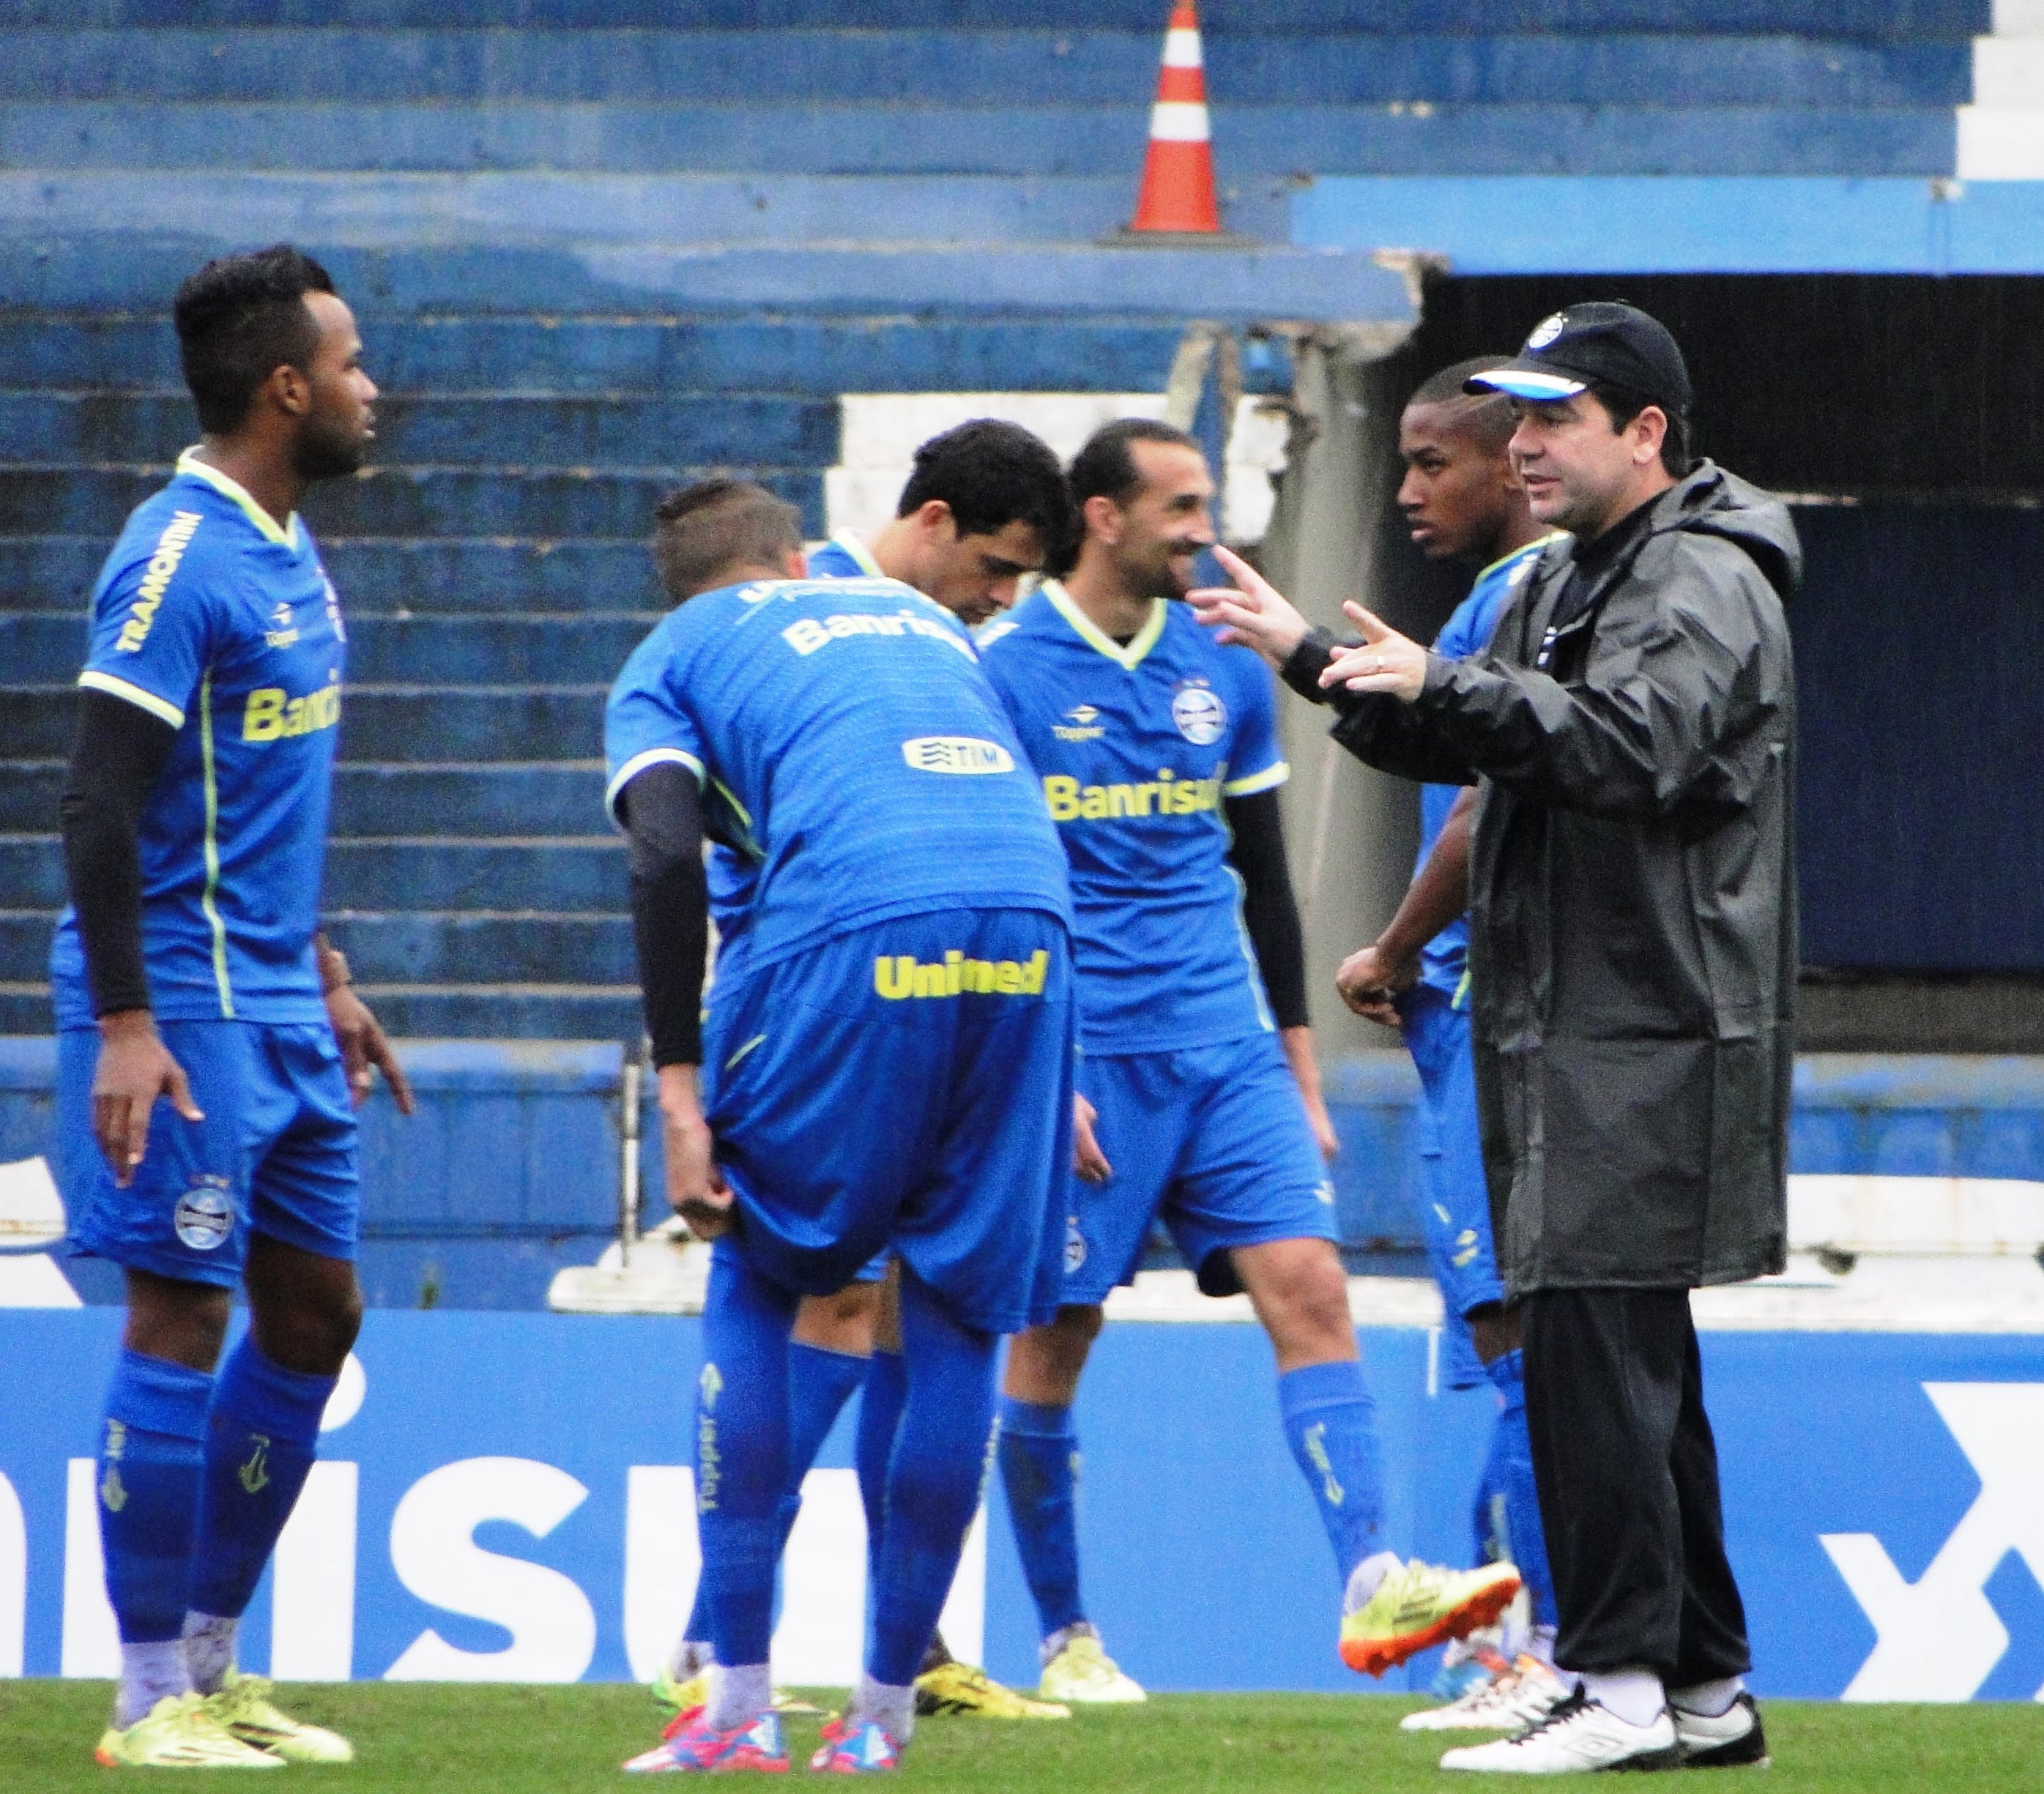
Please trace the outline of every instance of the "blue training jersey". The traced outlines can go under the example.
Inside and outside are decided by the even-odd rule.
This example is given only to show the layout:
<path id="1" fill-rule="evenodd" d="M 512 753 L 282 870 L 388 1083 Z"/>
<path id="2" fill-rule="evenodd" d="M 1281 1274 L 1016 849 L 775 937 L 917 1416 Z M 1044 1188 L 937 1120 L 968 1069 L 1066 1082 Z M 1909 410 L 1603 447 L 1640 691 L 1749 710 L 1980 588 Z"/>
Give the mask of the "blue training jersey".
<path id="1" fill-rule="evenodd" d="M 1551 536 L 1522 547 L 1490 564 L 1477 574 L 1470 592 L 1452 613 L 1435 640 L 1433 651 L 1447 659 L 1464 659 L 1487 648 L 1508 599 L 1531 573 Z M 1421 953 L 1421 982 L 1455 998 L 1460 993 L 1466 969 L 1468 946 L 1467 916 L 1459 916 L 1430 941 Z M 1421 787 L 1420 842 L 1415 873 L 1428 859 L 1464 786 L 1428 783 Z"/>
<path id="2" fill-rule="evenodd" d="M 698 594 L 681 605 L 636 649 L 612 690 L 605 719 L 609 808 L 639 770 L 663 761 L 688 766 L 704 786 L 706 832 L 757 868 L 743 929 L 748 966 L 764 965 L 825 939 L 897 916 L 955 908 L 1035 909 L 1070 919 L 1062 856 L 1013 732 L 978 667 L 977 652 L 961 624 L 931 600 L 897 581 L 764 580 Z"/>
<path id="3" fill-rule="evenodd" d="M 1227 857 L 1231 843 L 1222 800 L 1274 789 L 1285 781 L 1272 678 L 1250 650 L 1218 644 L 1184 605 L 1157 599 L 1145 628 L 1124 647 L 1097 629 L 1056 582 L 1048 582 L 978 636 L 986 667 L 1039 775 L 1070 867 L 1081 1043 L 1093 1054 L 1158 1052 L 1224 1042 L 1275 1028 L 1241 912 L 1242 884 Z"/>
<path id="4" fill-rule="evenodd" d="M 89 647 L 79 685 L 129 701 L 178 730 L 168 765 L 144 803 L 140 824 L 144 962 L 153 1012 L 161 1018 L 302 1024 L 326 1018 L 312 947 L 317 919 L 346 640 L 338 600 L 309 530 L 295 514 L 282 529 L 239 485 L 186 453 L 171 484 L 136 509 L 103 567 L 91 600 Z M 94 1018 L 75 913 L 67 908 L 60 919 L 50 962 L 59 1027 L 90 1026 Z"/>
<path id="5" fill-rule="evenodd" d="M 706 867 L 711 913 L 717 928 L 716 976 L 729 981 L 742 975 L 747 926 L 759 870 L 755 862 L 733 848 L 713 844 Z M 842 533 L 807 555 L 807 570 L 812 579 L 886 578 L 863 543 L 848 533 Z"/>

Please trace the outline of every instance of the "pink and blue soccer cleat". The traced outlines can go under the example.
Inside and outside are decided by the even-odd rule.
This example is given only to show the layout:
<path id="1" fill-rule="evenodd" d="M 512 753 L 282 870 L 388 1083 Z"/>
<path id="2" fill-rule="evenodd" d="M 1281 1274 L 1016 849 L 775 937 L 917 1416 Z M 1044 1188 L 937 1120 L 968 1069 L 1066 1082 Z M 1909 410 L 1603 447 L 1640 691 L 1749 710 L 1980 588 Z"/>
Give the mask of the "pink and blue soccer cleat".
<path id="1" fill-rule="evenodd" d="M 822 1745 L 810 1760 L 811 1770 L 838 1774 L 859 1775 L 890 1772 L 899 1767 L 900 1747 L 878 1722 L 834 1719 L 824 1725 Z"/>
<path id="2" fill-rule="evenodd" d="M 790 1766 L 778 1715 L 770 1711 L 745 1727 L 725 1731 L 715 1729 L 700 1710 L 692 1715 L 684 1713 L 658 1746 L 621 1765 L 628 1773 L 787 1773 Z"/>

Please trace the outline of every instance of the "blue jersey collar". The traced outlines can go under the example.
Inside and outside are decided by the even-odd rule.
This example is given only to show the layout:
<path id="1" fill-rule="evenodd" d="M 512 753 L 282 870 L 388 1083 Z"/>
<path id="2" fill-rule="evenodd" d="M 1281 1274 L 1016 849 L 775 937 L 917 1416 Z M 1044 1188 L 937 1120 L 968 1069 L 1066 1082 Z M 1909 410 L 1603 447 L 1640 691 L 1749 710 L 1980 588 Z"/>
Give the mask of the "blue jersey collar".
<path id="1" fill-rule="evenodd" d="M 176 464 L 177 474 L 200 479 L 236 504 L 267 540 L 297 551 L 301 544 L 298 513 L 293 512 L 282 528 L 240 483 L 212 466 L 197 459 L 196 446 L 182 451 Z"/>
<path id="2" fill-rule="evenodd" d="M 1050 604 L 1086 643 L 1128 670 L 1134 670 L 1156 645 L 1164 632 L 1168 615 L 1167 601 L 1153 597 L 1150 613 L 1143 627 L 1125 647 L 1105 633 L 1083 612 L 1058 580 L 1044 580 L 1039 588 Z"/>

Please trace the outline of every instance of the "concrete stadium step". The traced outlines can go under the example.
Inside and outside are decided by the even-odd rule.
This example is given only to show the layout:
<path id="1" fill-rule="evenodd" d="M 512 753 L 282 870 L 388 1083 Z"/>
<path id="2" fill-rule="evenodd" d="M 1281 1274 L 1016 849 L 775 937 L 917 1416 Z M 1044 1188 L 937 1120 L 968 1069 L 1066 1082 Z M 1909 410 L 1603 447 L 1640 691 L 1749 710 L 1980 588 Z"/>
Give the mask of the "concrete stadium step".
<path id="1" fill-rule="evenodd" d="M 375 539 L 336 536 L 321 532 L 321 555 L 342 597 L 352 630 L 371 616 L 418 611 L 498 613 L 628 611 L 651 614 L 663 609 L 644 539 L 578 540 L 484 539 L 469 537 Z M 81 617 L 124 513 L 110 509 L 92 521 L 96 533 L 80 536 L 0 536 L 0 613 L 67 609 Z"/>
<path id="2" fill-rule="evenodd" d="M 348 958 L 352 974 L 361 985 L 446 985 L 490 984 L 635 985 L 637 978 L 630 915 L 494 910 L 484 912 L 356 912 L 328 908 L 322 917 L 330 939 Z M 0 978 L 8 973 L 6 912 L 0 912 Z"/>
<path id="3" fill-rule="evenodd" d="M 623 912 L 628 905 L 628 882 L 622 837 L 614 832 L 601 835 L 477 839 L 446 836 L 371 839 L 337 837 L 329 841 L 323 898 L 335 909 L 370 911 L 501 909 L 510 905 L 546 911 Z M 37 872 L 35 901 L 49 902 L 48 874 Z M 10 866 L 6 838 L 0 837 L 0 870 Z M 33 848 L 23 848 L 18 856 L 25 866 Z M 22 836 L 12 839 L 30 843 L 40 838 Z"/>
<path id="4" fill-rule="evenodd" d="M 643 1013 L 636 985 L 606 985 L 578 983 L 553 985 L 367 985 L 356 987 L 388 1033 L 397 1038 L 525 1039 L 555 1040 L 608 1039 L 637 1043 L 644 1030 Z M 0 1001 L 0 1020 L 6 1013 L 5 1001 Z"/>
<path id="5" fill-rule="evenodd" d="M 536 911 L 622 913 L 628 904 L 628 884 L 621 836 L 611 835 L 474 839 L 448 836 L 330 839 L 322 898 L 333 909 L 448 911 L 501 909 L 512 905 Z M 52 914 L 67 901 L 60 836 L 54 833 L 0 834 L 0 889 L 11 905 Z"/>
<path id="6" fill-rule="evenodd" d="M 574 685 L 377 686 L 349 681 L 342 709 L 342 751 L 355 761 L 386 763 L 524 763 L 551 758 L 593 759 L 601 756 L 604 703 L 615 666 L 602 682 Z M 0 713 L 0 759 L 60 759 L 69 755 L 75 728 L 76 687 L 70 682 L 31 686 L 10 682 Z"/>
<path id="7" fill-rule="evenodd" d="M 321 28 L 160 31 L 0 31 L 0 121 L 9 164 L 64 166 L 129 153 L 139 166 L 172 153 L 190 128 L 165 117 L 171 106 L 275 102 L 301 113 L 321 103 L 378 109 L 404 101 L 431 102 L 478 152 L 505 153 L 494 110 L 525 104 L 657 109 L 690 102 L 770 106 L 904 102 L 924 94 L 949 106 L 1143 106 L 1155 82 L 1160 21 L 1132 30 L 788 29 L 376 30 L 343 34 Z M 1795 34 L 1781 26 L 1764 35 L 1699 34 L 1665 8 L 1660 17 L 1621 32 L 1526 30 L 1423 35 L 1373 29 L 1358 18 L 1310 35 L 1206 29 L 1208 93 L 1217 106 L 1488 102 L 1539 95 L 1553 101 L 1809 105 L 1958 104 L 1968 97 L 1969 56 L 1965 38 L 1886 40 Z M 601 121 L 563 119 L 583 140 L 557 144 L 556 155 L 585 153 L 603 129 Z M 315 144 L 328 127 L 309 119 Z"/>
<path id="8" fill-rule="evenodd" d="M 1143 107 L 1072 109 L 1045 104 L 997 109 L 936 107 L 648 108 L 642 117 L 594 107 L 581 129 L 534 109 L 493 108 L 481 144 L 428 108 L 398 112 L 254 108 L 242 130 L 215 120 L 207 147 L 159 150 L 117 140 L 64 165 L 49 152 L 10 159 L 39 168 L 33 208 L 0 175 L 0 221 L 13 228 L 60 228 L 85 216 L 132 218 L 136 229 L 192 209 L 191 182 L 222 182 L 209 202 L 222 225 L 249 237 L 332 232 L 367 245 L 363 221 L 373 209 L 384 242 L 416 241 L 435 232 L 697 242 L 1092 240 L 1127 222 L 1147 133 Z M 1953 102 L 1869 106 L 1670 102 L 1392 102 L 1368 106 L 1235 107 L 1216 113 L 1213 136 L 1231 228 L 1269 241 L 1285 240 L 1285 182 L 1313 175 L 1481 173 L 1885 175 L 1926 167 L 1937 120 L 1957 131 Z M 113 169 L 137 196 L 126 203 L 103 190 Z M 367 187 L 339 198 L 321 181 Z"/>
<path id="9" fill-rule="evenodd" d="M 353 479 L 330 482 L 311 494 L 304 511 L 317 536 L 605 537 L 643 540 L 651 531 L 654 506 L 674 487 L 712 473 L 741 471 L 799 507 L 811 536 L 825 533 L 821 469 L 676 467 L 667 471 L 478 470 L 466 467 L 367 468 Z M 79 534 L 107 529 L 165 483 L 169 466 L 0 466 L 0 533 Z"/>
<path id="10" fill-rule="evenodd" d="M 554 29 L 673 27 L 678 10 L 671 0 L 13 0 L 13 21 L 23 26 L 65 28 L 344 26 L 367 29 L 474 28 Z M 1666 0 L 1572 0 L 1551 10 L 1553 30 L 1576 33 L 1666 30 L 1672 17 L 1699 35 L 1783 32 L 1823 37 L 1967 37 L 1991 29 L 1990 0 L 1714 0 L 1709 7 L 1675 14 Z M 1201 21 L 1210 34 L 1316 34 L 1354 29 L 1493 34 L 1525 29 L 1527 0 L 1203 0 Z M 859 22 L 868 29 L 1001 29 L 1016 23 L 1014 0 L 860 0 Z M 843 25 L 843 0 L 689 0 L 686 21 L 695 29 L 828 29 Z M 1158 31 L 1157 0 L 1039 0 L 1028 10 L 1032 27 L 1045 29 Z"/>
<path id="11" fill-rule="evenodd" d="M 375 294 L 352 296 L 363 325 L 367 365 L 385 393 L 457 393 L 513 386 L 559 394 L 639 390 L 687 394 L 733 390 L 834 398 L 842 391 L 1161 390 L 1181 334 L 1177 328 L 1078 317 L 1024 320 L 926 317 L 773 318 L 394 317 L 377 312 Z M 0 314 L 0 386 L 17 389 L 108 387 L 181 392 L 183 386 L 176 340 L 168 317 L 45 313 Z"/>
<path id="12" fill-rule="evenodd" d="M 417 615 L 403 618 L 359 615 L 351 605 L 348 618 L 348 725 L 355 724 L 354 688 L 573 686 L 603 689 L 658 618 L 659 613 L 523 614 L 496 617 Z M 82 661 L 86 631 L 81 612 L 72 608 L 58 613 L 0 612 L 0 662 L 13 690 L 69 684 Z M 29 750 L 6 747 L 12 719 L 0 718 L 0 755 Z"/>
<path id="13" fill-rule="evenodd" d="M 338 836 L 420 836 L 502 837 L 510 836 L 585 836 L 604 825 L 602 765 L 593 759 L 489 765 L 342 765 L 336 772 L 329 833 Z M 53 758 L 0 761 L 0 834 L 45 832 L 56 827 L 65 761 Z"/>
<path id="14" fill-rule="evenodd" d="M 528 390 L 472 394 L 458 397 L 385 395 L 378 401 L 374 455 L 378 463 L 640 468 L 744 462 L 791 467 L 830 465 L 839 452 L 838 407 L 824 401 L 731 391 L 651 397 L 628 393 L 565 396 Z M 0 391 L 0 453 L 18 463 L 126 463 L 171 461 L 196 437 L 190 399 L 182 392 Z"/>
<path id="15" fill-rule="evenodd" d="M 55 833 L 0 833 L 0 889 L 10 903 L 52 912 L 67 901 L 60 838 Z"/>

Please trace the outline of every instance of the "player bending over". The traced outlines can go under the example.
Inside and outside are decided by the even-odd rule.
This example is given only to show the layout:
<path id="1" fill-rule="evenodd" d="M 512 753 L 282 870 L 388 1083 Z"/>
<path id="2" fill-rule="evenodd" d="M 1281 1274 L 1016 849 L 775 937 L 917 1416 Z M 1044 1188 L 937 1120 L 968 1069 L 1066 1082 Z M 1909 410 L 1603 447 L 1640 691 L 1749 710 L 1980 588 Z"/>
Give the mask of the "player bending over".
<path id="1" fill-rule="evenodd" d="M 1277 789 L 1287 774 L 1277 739 L 1274 682 L 1251 652 L 1218 646 L 1182 605 L 1198 551 L 1212 544 L 1212 480 L 1194 440 L 1168 425 L 1128 419 L 1097 432 L 1069 470 L 1084 529 L 1065 582 L 1047 583 L 982 636 L 986 667 L 1037 771 L 1070 865 L 1083 1085 L 1111 1175 L 1097 1186 L 1074 1179 L 1058 1314 L 1012 1342 L 1004 1388 L 999 1458 L 1024 1568 L 1039 1611 L 1045 1697 L 1084 1702 L 1139 1701 L 1143 1691 L 1108 1658 L 1080 1598 L 1074 1519 L 1073 1400 L 1110 1290 L 1133 1277 L 1154 1220 L 1162 1218 L 1207 1294 L 1247 1290 L 1276 1350 L 1285 1431 L 1326 1527 L 1345 1588 L 1341 1651 L 1350 1666 L 1374 1673 L 1496 1617 L 1520 1585 L 1508 1565 L 1458 1574 L 1400 1561 L 1383 1546 L 1379 1450 L 1337 1252 L 1324 1155 L 1334 1151 L 1307 1026 L 1301 932 L 1285 862 Z"/>
<path id="2" fill-rule="evenodd" d="M 811 578 L 886 578 L 912 586 L 972 627 L 1012 603 L 1020 578 L 1038 569 L 1071 527 L 1064 473 L 1052 451 L 1030 432 L 1006 421 L 982 419 L 963 424 L 920 445 L 893 518 L 867 544 L 846 531 L 808 557 Z M 801 1300 L 790 1350 L 791 1387 L 787 1485 L 783 1494 L 784 1539 L 800 1510 L 803 1481 L 847 1399 L 862 1389 L 856 1465 L 871 1539 L 881 1536 L 880 1511 L 903 1393 L 897 1313 L 883 1252 L 840 1292 Z M 938 1633 L 916 1677 L 918 1712 L 1019 1719 L 1069 1717 L 1069 1708 L 1027 1699 L 951 1657 Z M 718 939 L 716 976 L 739 977 L 757 868 L 743 854 L 718 846 L 710 854 L 709 888 Z M 707 1596 L 701 1586 L 682 1637 L 654 1685 L 656 1696 L 675 1709 L 677 1728 L 706 1700 L 711 1651 Z M 776 1696 L 784 1711 L 800 1704 Z"/>
<path id="3" fill-rule="evenodd" d="M 795 511 L 755 486 L 720 481 L 680 492 L 660 506 L 655 555 L 674 609 L 634 654 L 613 690 L 605 720 L 611 809 L 629 836 L 635 932 L 660 1093 L 670 1201 L 699 1233 L 716 1239 L 697 1397 L 697 1505 L 715 1665 L 705 1711 L 630 1766 L 640 1770 L 784 1769 L 788 1763 L 771 1698 L 768 1658 L 790 1433 L 789 1346 L 801 1297 L 838 1292 L 884 1248 L 897 1255 L 906 1389 L 883 1503 L 866 1665 L 845 1718 L 832 1724 L 812 1766 L 847 1773 L 893 1768 L 911 1731 L 916 1673 L 948 1592 L 974 1509 L 992 1423 L 997 1343 L 1055 1303 L 1058 1235 L 1052 1194 L 1070 1151 L 1071 1001 L 1064 862 L 1020 749 L 956 618 L 898 582 L 805 579 Z M 706 837 L 742 853 L 759 868 L 738 976 L 720 976 L 700 1020 L 709 903 L 700 848 Z"/>
<path id="4" fill-rule="evenodd" d="M 1429 1254 L 1444 1299 L 1451 1387 L 1493 1384 L 1502 1403 L 1477 1499 L 1477 1554 L 1513 1562 L 1523 1577 L 1532 1614 L 1530 1630 L 1467 1668 L 1471 1683 L 1445 1707 L 1406 1715 L 1404 1729 L 1516 1729 L 1539 1719 L 1566 1692 L 1552 1671 L 1554 1612 L 1526 1423 L 1523 1366 L 1516 1312 L 1506 1308 L 1496 1266 L 1476 1105 L 1467 976 L 1468 842 L 1473 787 L 1430 784 L 1421 788 L 1421 842 L 1413 882 L 1397 912 L 1377 940 L 1346 961 L 1336 981 L 1351 1009 L 1385 1025 L 1399 1027 L 1421 1077 L 1421 1186 Z M 1420 386 L 1401 417 L 1400 448 L 1407 468 L 1397 497 L 1414 542 L 1431 559 L 1472 559 L 1481 566 L 1471 591 L 1443 628 L 1433 651 L 1457 659 L 1484 649 L 1508 597 L 1529 577 L 1550 533 L 1532 519 L 1507 451 L 1514 421 L 1506 398 L 1465 394 L 1464 381 L 1506 360 L 1493 355 L 1444 368 Z"/>
<path id="5" fill-rule="evenodd" d="M 76 741 L 61 807 L 71 905 L 60 919 L 51 962 L 59 1047 L 59 1175 L 75 1220 L 72 1245 L 125 1268 L 127 1324 L 106 1409 L 96 1481 L 107 1587 L 121 1643 L 114 1716 L 96 1752 L 107 1766 L 265 1768 L 350 1758 L 347 1741 L 279 1712 L 263 1681 L 233 1668 L 235 1631 L 313 1465 L 321 1416 L 359 1327 L 356 1129 L 352 1112 L 380 1068 L 408 1114 L 410 1093 L 382 1035 L 316 929 L 345 642 L 338 601 L 296 506 L 312 482 L 353 473 L 365 457 L 375 396 L 352 315 L 317 263 L 284 245 L 209 263 L 179 288 L 174 317 L 202 433 L 167 486 L 133 512 L 95 587 Z M 235 1285 L 245 1289 L 252 1322 L 216 1378 Z"/>

